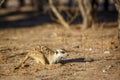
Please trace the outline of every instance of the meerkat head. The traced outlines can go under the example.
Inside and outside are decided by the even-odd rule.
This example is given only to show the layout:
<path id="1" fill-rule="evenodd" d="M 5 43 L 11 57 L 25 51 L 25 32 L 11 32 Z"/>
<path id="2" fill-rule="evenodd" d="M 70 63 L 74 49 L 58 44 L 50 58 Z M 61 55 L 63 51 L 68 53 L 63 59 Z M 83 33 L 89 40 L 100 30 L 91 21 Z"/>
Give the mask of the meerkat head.
<path id="1" fill-rule="evenodd" d="M 55 53 L 57 59 L 60 60 L 65 57 L 69 55 L 68 54 L 64 49 L 57 49 Z"/>

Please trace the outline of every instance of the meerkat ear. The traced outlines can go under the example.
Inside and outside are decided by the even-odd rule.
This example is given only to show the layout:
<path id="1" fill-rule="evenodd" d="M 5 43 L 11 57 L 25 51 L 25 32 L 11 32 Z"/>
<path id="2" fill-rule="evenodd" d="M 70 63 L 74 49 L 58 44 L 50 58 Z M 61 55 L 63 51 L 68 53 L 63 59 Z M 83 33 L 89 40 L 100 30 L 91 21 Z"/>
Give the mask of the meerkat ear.
<path id="1" fill-rule="evenodd" d="M 60 49 L 66 52 L 68 51 L 64 49 L 64 48 Z"/>

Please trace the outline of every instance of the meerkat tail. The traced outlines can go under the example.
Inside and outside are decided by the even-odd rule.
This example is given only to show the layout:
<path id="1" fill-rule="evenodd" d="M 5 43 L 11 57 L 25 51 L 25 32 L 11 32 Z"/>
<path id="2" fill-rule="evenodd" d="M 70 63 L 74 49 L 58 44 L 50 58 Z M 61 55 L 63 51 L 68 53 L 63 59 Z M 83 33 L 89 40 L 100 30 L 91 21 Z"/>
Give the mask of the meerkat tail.
<path id="1" fill-rule="evenodd" d="M 29 55 L 26 55 L 25 57 L 15 69 L 20 69 L 18 68 L 23 67 L 23 65 L 25 62 L 29 57 Z"/>

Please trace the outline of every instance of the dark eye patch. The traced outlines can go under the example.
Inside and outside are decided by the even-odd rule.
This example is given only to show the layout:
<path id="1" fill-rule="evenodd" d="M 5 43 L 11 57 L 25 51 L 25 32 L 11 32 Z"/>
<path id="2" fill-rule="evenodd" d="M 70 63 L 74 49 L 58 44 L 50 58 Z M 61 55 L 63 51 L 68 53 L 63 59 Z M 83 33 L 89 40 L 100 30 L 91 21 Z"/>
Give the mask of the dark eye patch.
<path id="1" fill-rule="evenodd" d="M 58 54 L 58 51 L 56 51 L 56 54 Z"/>
<path id="2" fill-rule="evenodd" d="M 62 51 L 60 52 L 63 54 L 66 52 Z"/>

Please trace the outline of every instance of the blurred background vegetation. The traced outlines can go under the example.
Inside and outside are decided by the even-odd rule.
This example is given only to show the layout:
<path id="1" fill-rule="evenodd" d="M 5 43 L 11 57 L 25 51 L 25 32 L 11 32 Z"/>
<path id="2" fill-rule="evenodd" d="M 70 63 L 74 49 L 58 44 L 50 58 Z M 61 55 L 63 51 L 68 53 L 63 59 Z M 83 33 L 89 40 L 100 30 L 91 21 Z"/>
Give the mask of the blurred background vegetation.
<path id="1" fill-rule="evenodd" d="M 103 0 L 103 2 L 101 2 L 98 0 L 63 0 L 0 0 L 3 1 L 0 10 L 0 27 L 8 27 L 12 26 L 12 27 L 30 26 L 42 24 L 47 23 L 59 23 L 64 26 L 63 27 L 67 28 L 73 24 L 81 24 L 82 22 L 82 28 L 85 29 L 90 27 L 97 23 L 112 22 L 116 22 L 117 20 L 117 12 L 115 8 L 114 3 L 109 1 L 110 0 Z M 51 6 L 51 1 L 53 6 L 58 13 L 60 15 L 56 15 L 56 13 Z M 62 17 L 62 21 L 61 19 Z"/>

